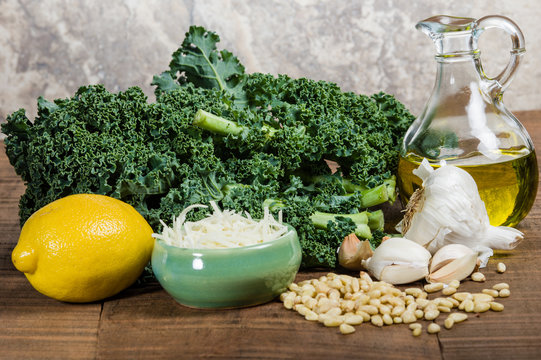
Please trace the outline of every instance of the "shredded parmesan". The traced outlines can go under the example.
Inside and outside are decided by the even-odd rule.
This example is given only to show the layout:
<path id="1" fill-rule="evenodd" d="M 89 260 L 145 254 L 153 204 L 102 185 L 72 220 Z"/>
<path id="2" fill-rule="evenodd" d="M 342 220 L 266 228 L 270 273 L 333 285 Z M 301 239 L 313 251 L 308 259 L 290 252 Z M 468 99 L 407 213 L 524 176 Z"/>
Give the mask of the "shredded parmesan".
<path id="1" fill-rule="evenodd" d="M 245 211 L 245 216 L 233 210 L 220 210 L 215 202 L 210 202 L 213 212 L 204 219 L 194 222 L 186 221 L 186 216 L 193 208 L 207 208 L 207 205 L 197 204 L 189 206 L 180 213 L 170 227 L 160 220 L 163 227 L 162 234 L 152 234 L 154 238 L 163 240 L 166 244 L 177 247 L 197 249 L 209 248 L 213 249 L 239 247 L 258 244 L 276 239 L 287 233 L 287 226 L 282 223 L 282 213 L 278 213 L 278 221 L 274 219 L 268 208 L 264 208 L 264 215 L 262 220 L 254 220 L 249 213 Z"/>

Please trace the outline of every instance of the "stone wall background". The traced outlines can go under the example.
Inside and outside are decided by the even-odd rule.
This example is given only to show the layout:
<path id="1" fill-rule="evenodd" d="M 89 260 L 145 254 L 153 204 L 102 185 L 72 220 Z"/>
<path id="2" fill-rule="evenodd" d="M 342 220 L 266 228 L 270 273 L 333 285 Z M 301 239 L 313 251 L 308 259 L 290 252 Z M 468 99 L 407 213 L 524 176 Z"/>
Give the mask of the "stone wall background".
<path id="1" fill-rule="evenodd" d="M 346 90 L 370 94 L 381 90 L 393 94 L 416 114 L 420 112 L 433 87 L 435 75 L 434 48 L 430 39 L 414 28 L 417 22 L 430 16 L 441 14 L 478 18 L 491 14 L 507 15 L 520 26 L 525 35 L 527 52 L 514 80 L 505 95 L 505 104 L 513 111 L 541 108 L 541 5 L 538 0 L 446 1 L 420 0 L 416 1 L 380 0 L 345 1 L 287 0 L 204 0 L 100 0 L 87 2 L 62 0 L 0 0 L 0 122 L 4 122 L 8 114 L 24 107 L 32 120 L 36 113 L 36 98 L 41 95 L 49 99 L 70 97 L 80 85 L 103 83 L 110 91 L 119 91 L 135 85 L 140 86 L 153 101 L 152 76 L 166 69 L 173 51 L 177 49 L 190 25 L 195 24 L 217 32 L 221 38 L 220 47 L 232 51 L 245 66 L 248 72 L 285 73 L 293 77 L 304 77 L 333 81 Z M 481 36 L 482 57 L 487 74 L 495 76 L 509 60 L 510 38 L 499 30 L 491 30 Z"/>

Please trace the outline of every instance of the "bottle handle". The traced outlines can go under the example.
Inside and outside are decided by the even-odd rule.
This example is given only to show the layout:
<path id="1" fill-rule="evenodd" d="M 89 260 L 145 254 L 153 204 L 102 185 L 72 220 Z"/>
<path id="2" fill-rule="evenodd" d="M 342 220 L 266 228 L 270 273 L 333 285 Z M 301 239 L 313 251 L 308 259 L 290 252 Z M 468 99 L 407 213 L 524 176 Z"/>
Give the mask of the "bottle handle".
<path id="1" fill-rule="evenodd" d="M 477 69 L 481 77 L 491 83 L 491 92 L 495 90 L 499 94 L 503 93 L 510 83 L 514 76 L 520 62 L 521 58 L 525 51 L 525 42 L 523 34 L 519 27 L 510 19 L 506 17 L 497 15 L 489 15 L 477 20 L 476 25 L 473 30 L 473 48 L 478 49 L 477 42 L 480 35 L 486 30 L 492 28 L 498 28 L 503 30 L 511 36 L 512 44 L 512 49 L 510 52 L 510 60 L 502 72 L 494 78 L 489 78 L 483 71 L 480 58 L 476 58 L 476 63 Z"/>

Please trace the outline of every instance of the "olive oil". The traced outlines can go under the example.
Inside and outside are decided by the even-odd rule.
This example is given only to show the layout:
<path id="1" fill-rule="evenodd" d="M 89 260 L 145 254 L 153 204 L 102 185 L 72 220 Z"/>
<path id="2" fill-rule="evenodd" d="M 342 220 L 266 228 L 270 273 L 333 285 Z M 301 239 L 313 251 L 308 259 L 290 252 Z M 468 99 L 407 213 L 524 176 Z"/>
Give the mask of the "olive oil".
<path id="1" fill-rule="evenodd" d="M 467 158 L 452 160 L 446 160 L 447 164 L 459 167 L 467 171 L 476 182 L 480 196 L 485 204 L 491 225 L 497 226 L 502 225 L 513 226 L 519 223 L 530 211 L 536 196 L 538 184 L 538 170 L 535 152 L 522 147 L 522 149 L 504 150 L 499 151 L 498 162 L 491 161 L 482 154 L 477 153 Z M 422 159 L 412 152 L 399 159 L 398 174 L 398 183 L 401 200 L 404 205 L 415 190 L 421 186 L 421 180 L 411 172 L 418 167 Z M 439 164 L 430 164 L 434 168 L 439 168 Z"/>

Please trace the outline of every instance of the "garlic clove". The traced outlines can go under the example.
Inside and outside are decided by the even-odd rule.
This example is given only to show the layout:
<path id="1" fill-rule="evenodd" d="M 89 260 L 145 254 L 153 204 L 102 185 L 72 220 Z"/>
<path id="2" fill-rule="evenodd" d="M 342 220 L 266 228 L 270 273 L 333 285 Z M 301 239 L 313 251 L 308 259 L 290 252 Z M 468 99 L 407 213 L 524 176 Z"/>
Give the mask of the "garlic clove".
<path id="1" fill-rule="evenodd" d="M 409 264 L 392 264 L 384 267 L 380 275 L 380 280 L 394 285 L 411 283 L 424 278 L 429 274 L 427 266 L 416 266 Z"/>
<path id="2" fill-rule="evenodd" d="M 370 259 L 363 261 L 363 265 L 376 279 L 381 280 L 384 276 L 387 282 L 393 284 L 405 283 L 403 281 L 412 282 L 424 278 L 428 273 L 428 266 L 431 256 L 430 252 L 420 245 L 413 241 L 403 238 L 390 238 L 378 246 Z"/>
<path id="3" fill-rule="evenodd" d="M 426 280 L 431 283 L 434 282 L 440 282 L 448 284 L 453 280 L 457 280 L 461 281 L 467 277 L 473 272 L 477 265 L 477 252 L 473 252 L 469 254 L 455 259 L 447 263 L 427 276 Z"/>
<path id="4" fill-rule="evenodd" d="M 339 260 L 339 264 L 345 268 L 351 270 L 359 270 L 363 268 L 362 261 L 369 258 L 373 255 L 373 251 L 368 240 L 365 240 L 361 242 L 355 234 L 350 234 L 345 238 L 340 247 L 338 255 Z"/>
<path id="5" fill-rule="evenodd" d="M 473 254 L 477 256 L 477 252 L 465 245 L 461 244 L 450 244 L 444 246 L 437 251 L 433 256 L 431 260 L 429 269 L 430 273 L 432 273 L 456 259 Z"/>

